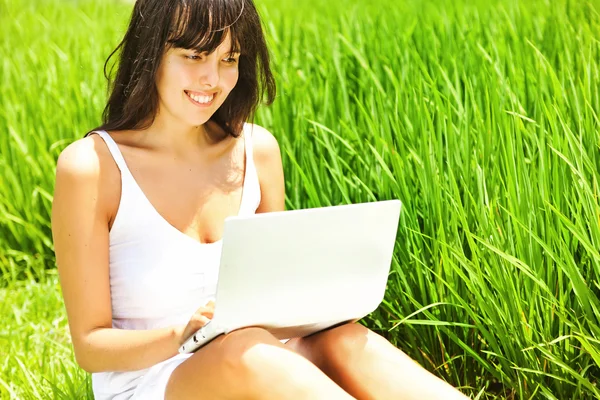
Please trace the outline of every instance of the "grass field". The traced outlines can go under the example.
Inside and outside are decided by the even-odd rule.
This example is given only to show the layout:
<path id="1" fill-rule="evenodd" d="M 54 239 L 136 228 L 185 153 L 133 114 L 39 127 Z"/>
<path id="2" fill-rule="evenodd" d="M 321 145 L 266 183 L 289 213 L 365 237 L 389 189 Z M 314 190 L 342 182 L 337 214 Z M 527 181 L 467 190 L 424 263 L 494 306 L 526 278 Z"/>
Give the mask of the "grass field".
<path id="1" fill-rule="evenodd" d="M 256 121 L 271 130 L 281 142 L 286 177 L 288 209 L 398 198 L 405 204 L 385 303 L 363 323 L 380 332 L 430 370 L 479 399 L 600 399 L 600 2 L 567 0 L 478 1 L 382 0 L 368 6 L 357 0 L 319 2 L 257 1 L 269 39 L 279 94 L 273 107 L 260 109 Z M 99 124 L 106 95 L 102 68 L 105 59 L 123 34 L 132 5 L 128 2 L 81 0 L 0 0 L 0 317 L 0 398 L 92 398 L 89 377 L 75 365 L 54 264 L 49 219 L 56 157 L 65 146 Z"/>

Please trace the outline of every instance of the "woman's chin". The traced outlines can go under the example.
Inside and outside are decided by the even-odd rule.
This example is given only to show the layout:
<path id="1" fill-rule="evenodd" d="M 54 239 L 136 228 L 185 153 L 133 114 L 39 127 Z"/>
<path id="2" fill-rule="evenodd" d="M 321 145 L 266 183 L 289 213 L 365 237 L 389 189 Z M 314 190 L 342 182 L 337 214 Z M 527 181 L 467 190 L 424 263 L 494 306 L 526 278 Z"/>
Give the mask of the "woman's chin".
<path id="1" fill-rule="evenodd" d="M 199 128 L 209 122 L 210 118 L 211 117 L 203 117 L 201 118 L 191 118 L 186 121 L 189 126 L 193 128 Z"/>

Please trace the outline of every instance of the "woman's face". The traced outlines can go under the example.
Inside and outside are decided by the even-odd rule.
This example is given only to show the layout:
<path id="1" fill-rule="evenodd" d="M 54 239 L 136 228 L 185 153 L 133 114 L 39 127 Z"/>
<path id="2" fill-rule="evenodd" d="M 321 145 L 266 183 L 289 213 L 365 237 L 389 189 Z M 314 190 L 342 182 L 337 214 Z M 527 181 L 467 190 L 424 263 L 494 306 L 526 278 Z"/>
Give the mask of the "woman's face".
<path id="1" fill-rule="evenodd" d="M 158 68 L 156 82 L 159 98 L 158 117 L 168 114 L 180 122 L 186 123 L 192 126 L 197 126 L 205 123 L 223 103 L 237 82 L 239 74 L 238 68 L 239 54 L 230 54 L 231 40 L 229 33 L 217 49 L 210 54 L 197 52 L 193 50 L 177 48 L 171 48 L 165 52 Z"/>

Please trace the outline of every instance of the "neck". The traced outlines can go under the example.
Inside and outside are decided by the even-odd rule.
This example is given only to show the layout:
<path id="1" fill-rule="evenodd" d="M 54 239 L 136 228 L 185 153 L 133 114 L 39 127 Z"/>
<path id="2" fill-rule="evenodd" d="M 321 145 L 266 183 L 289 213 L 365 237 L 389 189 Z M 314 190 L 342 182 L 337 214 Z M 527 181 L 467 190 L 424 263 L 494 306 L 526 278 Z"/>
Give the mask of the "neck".
<path id="1" fill-rule="evenodd" d="M 224 141 L 220 138 L 228 138 L 223 135 L 222 129 L 215 123 L 210 120 L 203 124 L 196 126 L 187 125 L 177 121 L 167 121 L 157 117 L 151 125 L 146 129 L 140 132 L 140 139 L 147 147 L 179 159 L 191 159 L 196 158 L 199 152 L 208 154 L 218 150 L 222 146 L 217 146 Z"/>

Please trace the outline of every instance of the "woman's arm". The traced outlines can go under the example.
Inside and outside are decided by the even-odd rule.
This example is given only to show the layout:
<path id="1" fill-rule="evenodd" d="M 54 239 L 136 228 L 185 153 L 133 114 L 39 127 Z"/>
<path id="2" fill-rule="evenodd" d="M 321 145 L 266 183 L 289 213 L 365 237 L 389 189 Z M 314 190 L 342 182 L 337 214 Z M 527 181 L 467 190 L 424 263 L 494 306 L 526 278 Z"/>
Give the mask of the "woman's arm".
<path id="1" fill-rule="evenodd" d="M 141 331 L 112 329 L 112 319 L 109 275 L 109 200 L 108 184 L 114 184 L 114 174 L 118 172 L 106 147 L 95 134 L 73 143 L 63 150 L 57 162 L 55 189 L 52 210 L 52 229 L 56 259 L 76 360 L 83 369 L 89 372 L 137 370 L 149 367 L 176 354 L 183 327 Z M 112 171 L 107 167 L 115 167 Z"/>
<path id="2" fill-rule="evenodd" d="M 255 164 L 259 178 L 261 193 L 261 202 L 256 212 L 261 213 L 275 211 L 283 211 L 285 208 L 285 192 L 284 175 L 280 150 L 278 143 L 274 136 L 264 128 L 257 125 L 253 125 L 253 134 L 252 138 L 254 150 L 253 153 Z"/>

